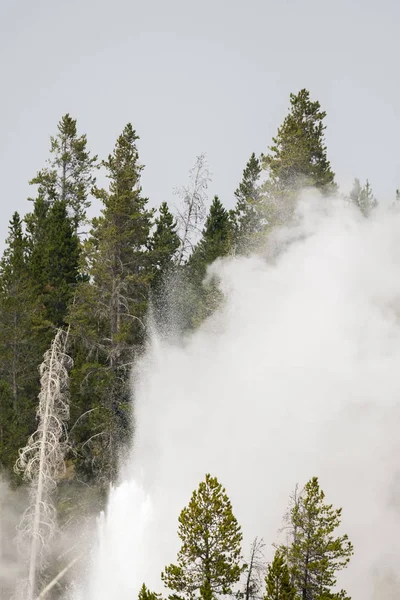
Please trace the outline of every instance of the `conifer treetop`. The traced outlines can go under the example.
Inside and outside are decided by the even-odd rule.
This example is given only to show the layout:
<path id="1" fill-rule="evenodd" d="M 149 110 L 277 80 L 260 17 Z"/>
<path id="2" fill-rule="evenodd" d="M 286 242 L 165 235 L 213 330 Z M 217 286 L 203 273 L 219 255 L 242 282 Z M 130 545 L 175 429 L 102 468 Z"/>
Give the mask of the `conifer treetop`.
<path id="1" fill-rule="evenodd" d="M 326 112 L 321 110 L 319 101 L 311 101 L 309 90 L 303 89 L 297 94 L 290 94 L 290 111 L 279 128 L 267 155 L 262 156 L 263 167 L 268 169 L 272 188 L 279 191 L 297 189 L 306 186 L 314 186 L 324 192 L 329 192 L 335 190 L 334 175 L 327 157 L 327 150 L 324 138 Z"/>
<path id="2" fill-rule="evenodd" d="M 162 578 L 166 586 L 177 593 L 173 597 L 180 598 L 202 598 L 202 600 L 212 600 L 218 595 L 228 595 L 232 593 L 232 586 L 238 582 L 242 571 L 241 562 L 241 548 L 242 536 L 241 529 L 232 511 L 232 506 L 225 490 L 215 477 L 208 474 L 193 493 L 190 501 L 187 507 L 183 509 L 179 517 L 178 535 L 182 543 L 177 559 L 177 565 L 172 564 L 165 568 Z"/>

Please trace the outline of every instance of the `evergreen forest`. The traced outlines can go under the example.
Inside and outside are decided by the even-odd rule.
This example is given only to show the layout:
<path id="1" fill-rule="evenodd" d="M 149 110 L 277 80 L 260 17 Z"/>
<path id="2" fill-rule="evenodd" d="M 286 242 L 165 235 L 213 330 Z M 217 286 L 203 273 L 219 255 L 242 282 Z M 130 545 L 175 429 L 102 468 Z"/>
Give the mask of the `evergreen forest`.
<path id="1" fill-rule="evenodd" d="M 367 220 L 378 205 L 369 182 L 356 179 L 348 196 L 338 188 L 325 141 L 325 111 L 305 88 L 291 95 L 274 139 L 267 141 L 262 155 L 252 154 L 237 177 L 237 187 L 230 198 L 208 197 L 211 177 L 206 155 L 200 153 L 179 192 L 177 209 L 165 201 L 155 209 L 141 184 L 140 133 L 128 122 L 106 157 L 98 156 L 75 118 L 65 113 L 50 140 L 48 160 L 32 178 L 28 214 L 10 214 L 8 234 L 0 264 L 0 473 L 16 495 L 31 485 L 39 496 L 43 514 L 25 529 L 25 543 L 31 550 L 29 584 L 24 599 L 33 600 L 67 563 L 62 561 L 57 567 L 41 559 L 40 546 L 51 523 L 61 528 L 83 514 L 95 514 L 104 507 L 110 485 L 116 483 L 121 462 L 135 438 L 135 398 L 132 392 L 132 370 L 144 353 L 151 329 L 163 336 L 185 335 L 200 327 L 224 300 L 215 276 L 207 276 L 207 268 L 218 258 L 250 254 L 263 247 L 272 231 L 296 219 L 296 201 L 305 188 L 317 188 L 321 202 L 333 195 L 340 196 Z M 178 518 L 178 536 L 182 544 L 174 564 L 166 565 L 161 577 L 170 600 L 211 600 L 233 597 L 245 600 L 348 600 L 346 591 L 336 589 L 336 573 L 347 566 L 354 549 L 346 535 L 337 533 L 342 512 L 326 502 L 318 478 L 312 478 L 293 494 L 286 520 L 287 542 L 276 545 L 273 561 L 266 563 L 263 552 L 264 540 L 255 538 L 249 556 L 243 556 L 242 533 L 226 491 L 215 476 L 207 474 Z M 160 596 L 142 584 L 138 600 L 156 600 Z M 102 209 L 92 220 L 86 213 L 94 200 Z M 56 586 L 49 591 L 49 597 L 59 598 Z M 23 519 L 33 518 L 28 510 Z"/>

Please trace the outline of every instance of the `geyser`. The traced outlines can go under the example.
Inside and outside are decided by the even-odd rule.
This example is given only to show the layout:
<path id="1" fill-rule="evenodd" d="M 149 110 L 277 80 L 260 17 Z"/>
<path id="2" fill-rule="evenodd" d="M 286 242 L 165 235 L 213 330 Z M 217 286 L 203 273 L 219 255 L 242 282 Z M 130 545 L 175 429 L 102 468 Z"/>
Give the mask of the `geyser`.
<path id="1" fill-rule="evenodd" d="M 118 600 L 136 597 L 142 581 L 156 591 L 164 591 L 159 576 L 165 565 L 174 560 L 179 543 L 176 533 L 179 513 L 206 472 L 219 476 L 229 495 L 245 536 L 244 553 L 255 535 L 262 536 L 267 544 L 267 560 L 271 557 L 288 499 L 296 483 L 302 484 L 316 474 L 329 502 L 343 507 L 342 527 L 355 545 L 355 555 L 340 582 L 354 599 L 396 598 L 400 590 L 395 574 L 400 553 L 399 402 L 400 378 L 400 214 L 380 211 L 367 221 L 340 200 L 320 198 L 310 192 L 299 204 L 296 225 L 276 232 L 270 244 L 282 250 L 269 259 L 264 257 L 234 258 L 217 261 L 210 270 L 219 277 L 227 302 L 189 338 L 173 343 L 152 336 L 147 354 L 133 374 L 137 430 L 132 455 L 122 473 L 122 484 L 111 493 L 107 514 L 100 525 L 99 536 L 83 597 L 93 600 Z"/>

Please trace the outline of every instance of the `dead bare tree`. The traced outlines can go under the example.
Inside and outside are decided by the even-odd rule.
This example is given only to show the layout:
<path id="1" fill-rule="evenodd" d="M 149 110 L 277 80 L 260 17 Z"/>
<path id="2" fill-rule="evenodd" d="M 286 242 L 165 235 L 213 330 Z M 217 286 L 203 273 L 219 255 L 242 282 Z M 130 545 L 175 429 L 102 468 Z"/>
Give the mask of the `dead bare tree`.
<path id="1" fill-rule="evenodd" d="M 266 571 L 266 564 L 263 550 L 264 550 L 265 545 L 262 538 L 256 537 L 253 541 L 251 546 L 249 559 L 247 564 L 247 568 L 244 572 L 244 588 L 241 597 L 245 600 L 261 600 L 264 595 L 264 583 Z"/>
<path id="2" fill-rule="evenodd" d="M 189 185 L 182 188 L 177 189 L 176 192 L 181 198 L 183 203 L 182 211 L 178 209 L 178 219 L 179 231 L 181 243 L 178 251 L 177 260 L 177 264 L 181 265 L 184 259 L 188 256 L 192 249 L 196 238 L 200 231 L 205 219 L 206 213 L 207 190 L 211 177 L 207 164 L 206 155 L 203 153 L 197 157 L 194 165 L 190 171 L 189 176 Z"/>
<path id="3" fill-rule="evenodd" d="M 41 600 L 46 597 L 49 593 L 59 582 L 72 568 L 79 560 L 82 557 L 77 556 L 66 565 L 46 586 L 40 593 L 36 598 L 36 600 Z"/>
<path id="4" fill-rule="evenodd" d="M 19 456 L 14 470 L 23 474 L 24 479 L 30 483 L 30 504 L 23 515 L 18 530 L 18 544 L 21 554 L 26 557 L 28 566 L 28 575 L 26 580 L 20 587 L 19 595 L 28 600 L 33 600 L 37 591 L 37 580 L 44 567 L 46 555 L 49 549 L 49 543 L 56 530 L 56 511 L 51 499 L 51 495 L 57 485 L 57 481 L 65 469 L 64 457 L 68 446 L 65 428 L 65 424 L 69 417 L 68 369 L 72 366 L 72 359 L 67 355 L 65 350 L 68 334 L 62 330 L 58 330 L 49 350 L 45 353 L 43 362 L 40 367 L 40 379 L 41 387 L 37 412 L 38 428 L 30 437 L 26 446 L 19 451 Z"/>
<path id="5" fill-rule="evenodd" d="M 299 486 L 297 483 L 295 487 L 289 497 L 289 501 L 285 512 L 283 517 L 283 521 L 284 525 L 278 531 L 279 534 L 285 534 L 286 537 L 285 542 L 287 548 L 292 542 L 297 540 L 297 528 L 295 524 L 293 525 L 291 517 L 292 511 L 294 507 L 299 505 L 300 500 L 303 493 L 303 489 L 299 490 Z M 277 549 L 280 547 L 278 543 L 273 545 Z"/>

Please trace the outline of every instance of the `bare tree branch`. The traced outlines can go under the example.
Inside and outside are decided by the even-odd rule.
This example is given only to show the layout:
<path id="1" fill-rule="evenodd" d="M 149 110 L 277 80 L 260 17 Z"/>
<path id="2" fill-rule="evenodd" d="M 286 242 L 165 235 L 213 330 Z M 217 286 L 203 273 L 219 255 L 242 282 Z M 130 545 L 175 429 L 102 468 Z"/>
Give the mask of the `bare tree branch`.
<path id="1" fill-rule="evenodd" d="M 201 230 L 206 214 L 206 209 L 207 191 L 208 185 L 211 180 L 211 176 L 207 165 L 206 156 L 204 153 L 197 157 L 194 167 L 190 171 L 189 177 L 190 181 L 188 186 L 176 190 L 176 192 L 181 198 L 185 207 L 182 212 L 178 211 L 177 221 L 179 226 L 181 243 L 178 251 L 177 264 L 181 265 L 183 261 L 187 256 L 194 244 L 193 237 Z"/>
<path id="2" fill-rule="evenodd" d="M 79 556 L 75 558 L 63 569 L 53 579 L 40 593 L 36 598 L 36 600 L 42 600 L 51 590 L 64 576 L 78 561 L 81 557 Z"/>
<path id="3" fill-rule="evenodd" d="M 72 360 L 65 352 L 67 334 L 62 330 L 58 330 L 49 350 L 45 353 L 43 362 L 40 367 L 41 387 L 37 412 L 38 428 L 29 438 L 27 446 L 21 449 L 15 467 L 16 472 L 22 473 L 25 480 L 30 482 L 30 495 L 31 503 L 24 513 L 18 528 L 18 546 L 21 554 L 27 558 L 29 565 L 28 579 L 22 587 L 22 596 L 30 600 L 34 600 L 37 584 L 37 579 L 45 564 L 45 555 L 56 528 L 56 512 L 50 497 L 60 476 L 65 470 L 64 456 L 68 447 L 65 431 L 65 423 L 69 418 L 68 370 L 72 365 Z"/>
<path id="4" fill-rule="evenodd" d="M 252 543 L 247 568 L 244 573 L 243 593 L 241 595 L 244 600 L 261 600 L 264 596 L 263 591 L 264 581 L 266 570 L 265 557 L 263 552 L 265 545 L 262 538 L 260 540 L 257 536 Z"/>

